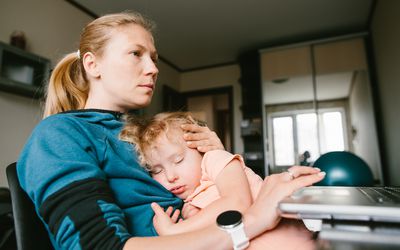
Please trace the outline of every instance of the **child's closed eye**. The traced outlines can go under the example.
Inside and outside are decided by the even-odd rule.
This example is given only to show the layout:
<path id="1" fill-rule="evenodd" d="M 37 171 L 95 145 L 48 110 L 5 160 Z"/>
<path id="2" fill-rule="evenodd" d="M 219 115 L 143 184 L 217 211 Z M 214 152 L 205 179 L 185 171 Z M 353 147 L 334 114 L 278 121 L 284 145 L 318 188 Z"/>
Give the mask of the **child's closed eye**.
<path id="1" fill-rule="evenodd" d="M 159 167 L 157 167 L 153 168 L 150 172 L 150 173 L 152 176 L 157 175 L 163 172 L 163 168 Z"/>
<path id="2" fill-rule="evenodd" d="M 177 164 L 181 163 L 184 159 L 184 157 L 182 156 L 177 156 L 174 161 L 175 164 Z"/>

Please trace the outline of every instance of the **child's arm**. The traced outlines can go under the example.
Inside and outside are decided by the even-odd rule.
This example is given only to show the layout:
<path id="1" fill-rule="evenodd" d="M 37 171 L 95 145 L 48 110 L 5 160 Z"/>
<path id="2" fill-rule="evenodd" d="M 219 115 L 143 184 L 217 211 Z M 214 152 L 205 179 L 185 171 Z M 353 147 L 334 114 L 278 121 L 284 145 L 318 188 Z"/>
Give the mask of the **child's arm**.
<path id="1" fill-rule="evenodd" d="M 228 163 L 216 177 L 215 182 L 221 198 L 213 202 L 205 208 L 200 211 L 192 217 L 174 224 L 173 220 L 167 220 L 167 214 L 162 215 L 157 214 L 154 219 L 156 231 L 161 235 L 170 234 L 174 234 L 191 231 L 205 227 L 215 222 L 217 216 L 222 212 L 228 210 L 234 210 L 245 211 L 252 203 L 252 197 L 248 181 L 245 173 L 242 167 L 241 163 L 238 159 L 234 159 Z"/>

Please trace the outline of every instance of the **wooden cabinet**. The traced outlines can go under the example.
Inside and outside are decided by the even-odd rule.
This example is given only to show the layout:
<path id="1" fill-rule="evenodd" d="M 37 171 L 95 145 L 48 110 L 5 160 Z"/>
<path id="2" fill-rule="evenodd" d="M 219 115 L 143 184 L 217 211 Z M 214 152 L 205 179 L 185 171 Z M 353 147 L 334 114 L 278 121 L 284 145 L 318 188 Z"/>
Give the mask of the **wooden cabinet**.
<path id="1" fill-rule="evenodd" d="M 262 98 L 261 87 L 260 58 L 257 50 L 242 54 L 239 58 L 239 63 L 241 71 L 241 76 L 240 81 L 242 89 L 242 107 L 241 107 L 243 119 L 241 126 L 241 134 L 244 145 L 244 151 L 243 155 L 247 166 L 251 168 L 256 173 L 262 177 L 265 177 L 264 156 L 262 122 Z"/>
<path id="2" fill-rule="evenodd" d="M 305 45 L 296 47 L 268 49 L 261 52 L 261 68 L 262 82 L 273 81 L 308 76 L 313 74 L 312 65 L 312 55 L 314 56 L 315 72 L 318 75 L 331 74 L 341 72 L 348 72 L 358 70 L 367 70 L 364 42 L 362 38 L 354 38 L 340 41 L 329 42 Z"/>
<path id="3" fill-rule="evenodd" d="M 326 74 L 330 74 L 340 72 L 346 72 L 360 70 L 367 70 L 367 62 L 365 48 L 363 39 L 357 38 L 353 39 L 322 44 L 316 45 L 314 54 L 315 58 L 316 74 L 321 75 Z"/>
<path id="4" fill-rule="evenodd" d="M 311 51 L 309 46 L 304 46 L 302 47 L 297 47 L 293 48 L 283 49 L 274 50 L 267 52 L 261 54 L 261 72 L 263 81 L 274 81 L 286 79 L 293 77 L 303 76 L 312 74 L 311 57 Z"/>

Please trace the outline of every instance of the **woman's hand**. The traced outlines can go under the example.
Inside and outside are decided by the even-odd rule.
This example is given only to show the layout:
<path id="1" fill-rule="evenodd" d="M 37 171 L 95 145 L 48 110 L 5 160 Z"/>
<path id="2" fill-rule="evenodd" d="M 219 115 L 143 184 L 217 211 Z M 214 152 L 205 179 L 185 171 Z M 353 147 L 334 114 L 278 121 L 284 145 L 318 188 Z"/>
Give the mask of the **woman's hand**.
<path id="1" fill-rule="evenodd" d="M 204 153 L 213 150 L 219 149 L 224 150 L 224 147 L 216 133 L 212 131 L 207 127 L 200 126 L 193 124 L 185 124 L 181 126 L 184 132 L 184 139 L 186 140 L 188 147 L 192 148 Z"/>
<path id="2" fill-rule="evenodd" d="M 257 198 L 251 207 L 246 212 L 244 215 L 245 226 L 248 237 L 252 238 L 267 230 L 273 229 L 279 222 L 281 218 L 278 209 L 278 205 L 280 201 L 300 188 L 309 186 L 324 179 L 325 173 L 316 168 L 299 166 L 292 167 L 286 172 L 271 175 L 265 178 L 263 185 L 259 193 Z"/>
<path id="3" fill-rule="evenodd" d="M 168 207 L 166 211 L 156 203 L 152 203 L 151 206 L 155 214 L 153 218 L 153 223 L 154 227 L 159 235 L 169 235 L 178 233 L 176 232 L 175 232 L 174 228 L 179 218 L 180 210 L 176 209 L 174 212 L 172 207 Z"/>

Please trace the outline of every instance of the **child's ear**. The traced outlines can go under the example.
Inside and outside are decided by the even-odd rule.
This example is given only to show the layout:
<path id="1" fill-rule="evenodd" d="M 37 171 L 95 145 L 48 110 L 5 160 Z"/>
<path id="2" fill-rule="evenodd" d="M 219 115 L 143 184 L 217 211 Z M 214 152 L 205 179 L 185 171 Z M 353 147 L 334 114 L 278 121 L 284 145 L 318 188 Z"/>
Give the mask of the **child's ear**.
<path id="1" fill-rule="evenodd" d="M 99 66 L 97 60 L 96 56 L 91 52 L 88 52 L 84 54 L 82 59 L 83 65 L 87 75 L 93 78 L 99 78 L 100 76 Z"/>

